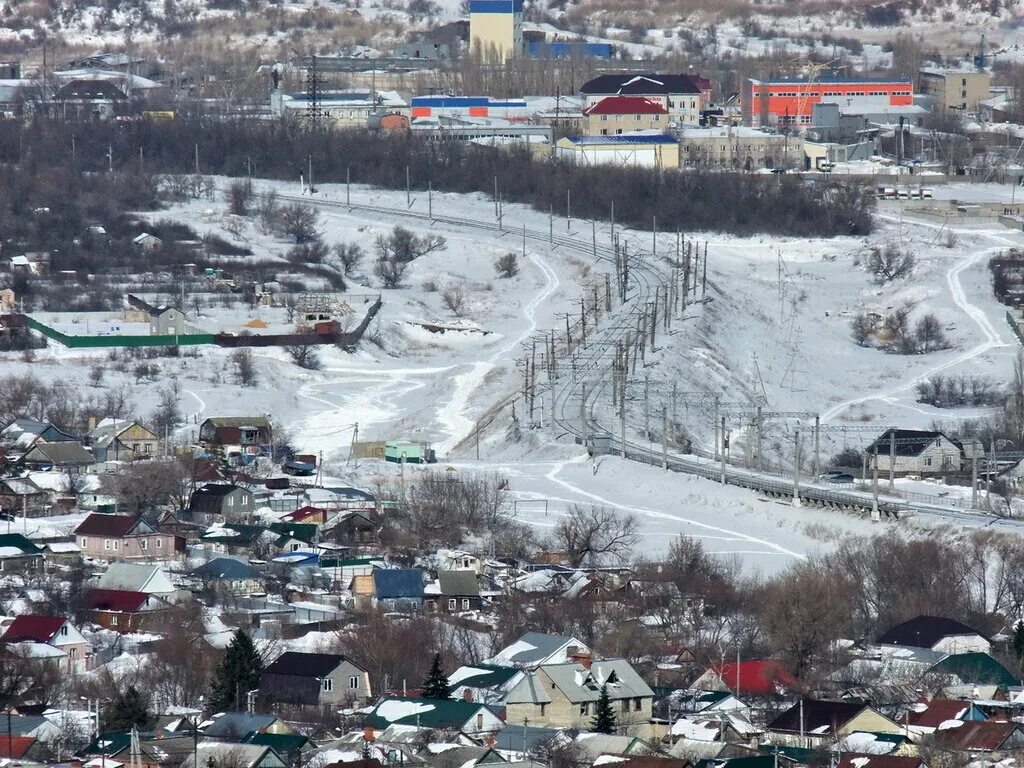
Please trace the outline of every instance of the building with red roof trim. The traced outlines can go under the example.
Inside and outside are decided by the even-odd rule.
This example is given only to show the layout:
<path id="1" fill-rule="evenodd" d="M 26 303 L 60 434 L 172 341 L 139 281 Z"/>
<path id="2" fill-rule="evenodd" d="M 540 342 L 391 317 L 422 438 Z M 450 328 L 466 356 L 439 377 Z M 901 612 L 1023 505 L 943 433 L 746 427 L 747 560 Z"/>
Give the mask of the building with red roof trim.
<path id="1" fill-rule="evenodd" d="M 585 109 L 584 114 L 587 120 L 587 130 L 590 135 L 615 135 L 638 131 L 667 130 L 669 126 L 669 111 L 663 103 L 657 99 L 641 96 L 615 95 L 605 97 Z"/>
<path id="2" fill-rule="evenodd" d="M 78 674 L 91 669 L 93 654 L 90 644 L 68 620 L 58 616 L 46 616 L 22 615 L 15 618 L 5 629 L 0 641 L 14 652 L 26 657 L 52 662 L 60 665 L 61 669 L 70 674 Z"/>
<path id="3" fill-rule="evenodd" d="M 37 740 L 34 736 L 19 736 L 4 734 L 0 736 L 0 758 L 18 760 L 24 759 L 29 751 L 36 744 Z"/>
<path id="4" fill-rule="evenodd" d="M 91 611 L 91 618 L 94 623 L 124 634 L 136 631 L 155 615 L 170 608 L 169 603 L 156 595 L 128 590 L 94 589 L 87 594 L 87 603 Z"/>

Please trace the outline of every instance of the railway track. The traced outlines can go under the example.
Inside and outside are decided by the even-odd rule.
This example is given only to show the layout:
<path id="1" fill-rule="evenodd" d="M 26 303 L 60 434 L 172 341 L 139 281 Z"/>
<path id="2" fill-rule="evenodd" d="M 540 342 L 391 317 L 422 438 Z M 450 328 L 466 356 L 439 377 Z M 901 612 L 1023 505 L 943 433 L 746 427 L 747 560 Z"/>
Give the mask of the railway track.
<path id="1" fill-rule="evenodd" d="M 801 484 L 734 465 L 689 454 L 663 453 L 647 445 L 615 435 L 615 431 L 602 424 L 592 405 L 611 383 L 611 362 L 603 353 L 622 340 L 654 295 L 654 288 L 667 277 L 658 265 L 644 260 L 640 251 L 634 250 L 630 274 L 631 281 L 625 302 L 612 312 L 611 316 L 589 336 L 588 343 L 572 350 L 572 366 L 558 365 L 558 375 L 549 384 L 554 399 L 553 418 L 563 433 L 581 441 L 585 434 L 579 406 L 584 381 L 592 387 L 588 392 L 589 408 L 584 416 L 587 434 L 605 433 L 611 436 L 611 452 L 630 460 L 748 489 L 772 498 L 788 498 L 805 505 L 859 512 L 872 512 L 893 517 L 909 512 L 923 512 L 940 517 L 963 520 L 966 514 L 976 519 L 979 515 L 951 505 L 927 503 L 879 495 L 876 503 L 873 494 L 849 490 L 836 490 L 811 483 Z M 355 211 L 502 234 L 552 246 L 609 264 L 615 263 L 614 248 L 547 231 L 505 225 L 503 219 L 494 222 L 406 209 L 281 194 L 280 199 L 334 210 Z"/>

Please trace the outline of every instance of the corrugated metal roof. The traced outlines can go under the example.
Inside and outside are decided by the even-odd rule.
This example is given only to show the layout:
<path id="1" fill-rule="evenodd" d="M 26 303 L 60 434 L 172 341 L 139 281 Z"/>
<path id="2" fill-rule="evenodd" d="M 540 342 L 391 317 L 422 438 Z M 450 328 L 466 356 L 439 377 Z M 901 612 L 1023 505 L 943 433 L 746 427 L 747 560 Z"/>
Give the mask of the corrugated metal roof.
<path id="1" fill-rule="evenodd" d="M 673 137 L 659 134 L 652 135 L 620 135 L 598 136 L 574 136 L 566 137 L 568 141 L 576 145 L 618 145 L 671 144 L 677 143 Z"/>

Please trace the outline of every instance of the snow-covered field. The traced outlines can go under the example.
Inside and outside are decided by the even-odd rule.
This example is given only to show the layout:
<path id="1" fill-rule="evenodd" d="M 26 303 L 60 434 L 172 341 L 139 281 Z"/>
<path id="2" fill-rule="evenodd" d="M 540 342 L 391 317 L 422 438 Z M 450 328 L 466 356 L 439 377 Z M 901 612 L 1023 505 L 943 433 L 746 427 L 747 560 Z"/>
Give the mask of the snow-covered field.
<path id="1" fill-rule="evenodd" d="M 633 512 L 643 521 L 643 554 L 655 557 L 678 533 L 702 537 L 712 551 L 741 557 L 746 567 L 772 571 L 831 546 L 844 535 L 863 535 L 888 528 L 852 515 L 795 508 L 746 491 L 609 458 L 588 461 L 577 446 L 552 434 L 550 425 L 527 430 L 519 443 L 506 440 L 507 408 L 480 437 L 479 461 L 472 436 L 477 420 L 516 394 L 523 376 L 516 364 L 533 332 L 561 325 L 595 277 L 603 285 L 605 267 L 577 254 L 530 240 L 516 278 L 499 279 L 492 264 L 499 255 L 523 250 L 516 228 L 547 230 L 548 216 L 517 206 L 505 205 L 506 234 L 424 222 L 404 216 L 405 194 L 353 186 L 353 202 L 397 209 L 393 216 L 328 206 L 319 208 L 326 243 L 359 242 L 369 254 L 348 287 L 351 294 L 375 294 L 380 286 L 370 272 L 374 237 L 397 224 L 446 237 L 448 246 L 415 261 L 400 290 L 384 291 L 384 307 L 357 352 L 322 348 L 322 371 L 299 370 L 281 349 L 256 349 L 259 385 L 248 389 L 233 382 L 225 349 L 199 348 L 198 357 L 160 361 L 162 377 L 177 376 L 188 421 L 179 437 L 189 439 L 204 416 L 267 413 L 289 428 L 295 447 L 304 452 L 323 452 L 328 472 L 344 480 L 369 486 L 398 468 L 368 461 L 345 466 L 355 424 L 361 439 L 414 439 L 434 443 L 444 463 L 458 471 L 493 469 L 509 476 L 519 515 L 542 533 L 573 503 L 603 503 Z M 692 306 L 647 359 L 652 413 L 669 404 L 673 382 L 681 394 L 676 413 L 697 444 L 710 447 L 712 426 L 706 394 L 745 404 L 762 397 L 768 410 L 818 412 L 828 425 L 897 424 L 916 427 L 978 415 L 977 411 L 944 411 L 915 403 L 914 383 L 930 374 L 983 374 L 1005 382 L 1017 350 L 999 305 L 993 300 L 985 261 L 997 249 L 1024 244 L 1022 235 L 988 222 L 957 228 L 956 247 L 949 248 L 940 224 L 914 220 L 895 204 L 880 210 L 878 231 L 867 239 L 806 240 L 693 233 L 687 236 L 709 244 L 708 302 Z M 860 309 L 883 313 L 908 301 L 914 305 L 911 319 L 928 310 L 941 318 L 953 348 L 925 355 L 903 356 L 855 345 L 850 336 L 850 317 Z M 90 366 L 106 361 L 107 353 L 72 351 L 52 346 L 30 364 L 8 355 L 3 367 L 85 387 Z M 911 278 L 879 286 L 863 267 L 867 247 L 894 241 L 916 253 L 917 265 Z M 494 204 L 483 197 L 433 194 L 433 212 L 483 221 L 494 220 Z M 129 373 L 109 369 L 98 389 L 128 386 L 141 418 L 153 409 L 160 384 L 136 384 Z M 795 419 L 773 425 L 764 452 L 770 463 L 790 467 Z M 219 217 L 199 210 L 224 206 L 221 202 L 172 207 L 158 215 L 188 222 L 204 232 L 220 231 Z M 289 247 L 246 226 L 240 235 L 258 256 L 279 258 Z M 862 447 L 865 435 L 825 432 L 821 452 L 826 457 L 847 445 Z M 990 186 L 952 185 L 943 192 L 960 200 L 1011 192 Z M 437 287 L 460 286 L 467 301 L 460 318 L 446 308 Z M 590 222 L 559 220 L 553 225 L 589 244 Z M 650 249 L 651 233 L 623 232 L 632 250 Z M 635 439 L 643 422 L 641 401 L 631 400 L 630 430 Z M 313 201 L 344 200 L 345 187 L 325 185 Z M 421 323 L 461 327 L 441 334 L 424 329 Z M 607 392 L 594 409 L 600 419 L 608 418 Z M 921 521 L 970 525 L 973 517 Z M 418 194 L 411 210 L 426 212 L 426 195 Z M 743 425 L 737 421 L 737 451 L 744 445 Z M 597 226 L 597 239 L 607 243 L 607 225 Z M 667 237 L 658 247 L 664 253 L 674 245 Z"/>

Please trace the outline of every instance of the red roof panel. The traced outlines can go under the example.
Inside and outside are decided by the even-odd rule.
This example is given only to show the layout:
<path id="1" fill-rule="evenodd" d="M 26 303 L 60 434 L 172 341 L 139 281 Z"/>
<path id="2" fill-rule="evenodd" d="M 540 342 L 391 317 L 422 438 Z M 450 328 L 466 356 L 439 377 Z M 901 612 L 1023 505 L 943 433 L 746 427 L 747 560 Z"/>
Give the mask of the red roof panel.
<path id="1" fill-rule="evenodd" d="M 736 690 L 737 680 L 737 664 L 732 662 L 721 665 L 711 667 L 721 678 L 726 686 L 734 693 L 765 696 L 776 694 L 779 689 L 791 688 L 796 685 L 796 680 L 778 660 L 761 660 L 741 661 L 739 665 L 739 691 Z"/>
<path id="2" fill-rule="evenodd" d="M 48 643 L 66 622 L 63 617 L 22 615 L 15 618 L 1 638 L 5 642 L 13 642 L 29 640 L 44 643 Z"/>
<path id="3" fill-rule="evenodd" d="M 88 605 L 91 609 L 98 610 L 128 612 L 134 612 L 140 610 L 149 596 L 145 593 L 125 590 L 94 589 L 89 591 L 87 598 Z"/>
<path id="4" fill-rule="evenodd" d="M 638 96 L 608 96 L 583 111 L 587 115 L 596 114 L 668 114 L 668 110 L 660 101 Z"/>
<path id="5" fill-rule="evenodd" d="M 122 537 L 128 534 L 137 523 L 139 518 L 133 516 L 92 513 L 75 529 L 75 535 L 88 535 L 118 537 Z"/>

